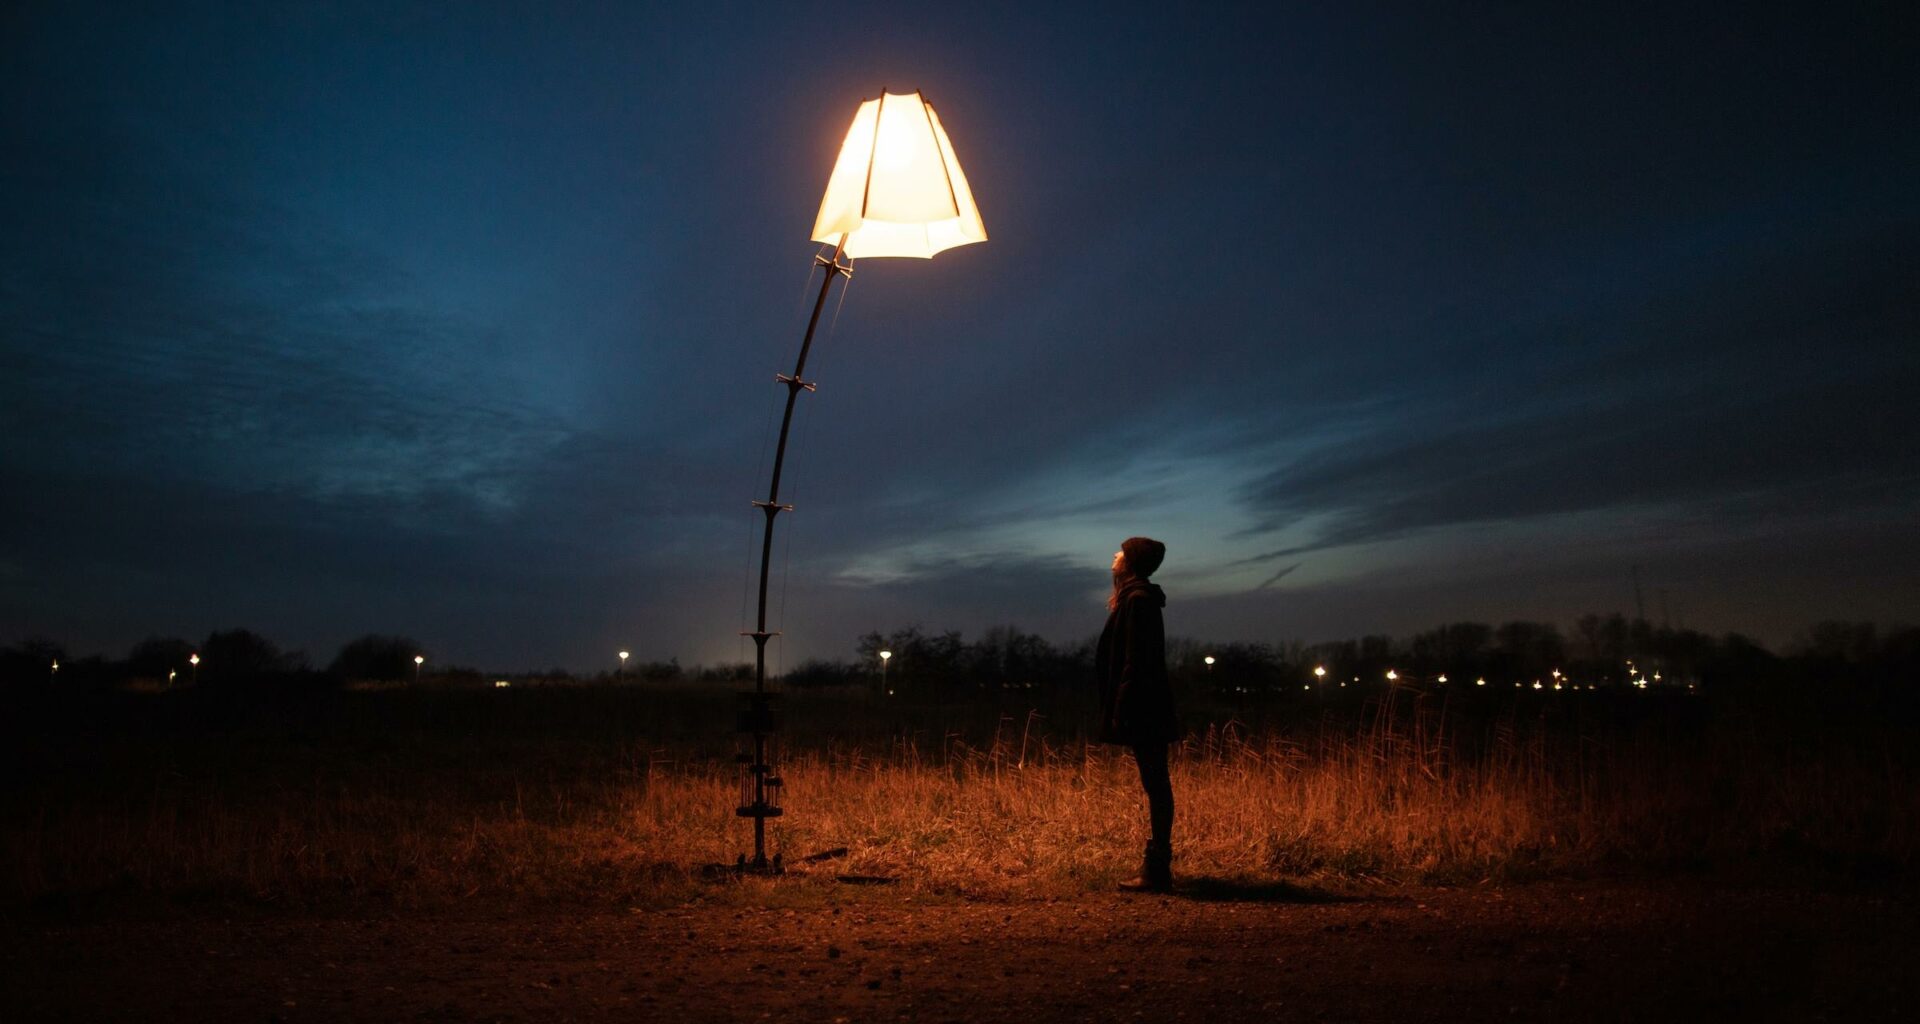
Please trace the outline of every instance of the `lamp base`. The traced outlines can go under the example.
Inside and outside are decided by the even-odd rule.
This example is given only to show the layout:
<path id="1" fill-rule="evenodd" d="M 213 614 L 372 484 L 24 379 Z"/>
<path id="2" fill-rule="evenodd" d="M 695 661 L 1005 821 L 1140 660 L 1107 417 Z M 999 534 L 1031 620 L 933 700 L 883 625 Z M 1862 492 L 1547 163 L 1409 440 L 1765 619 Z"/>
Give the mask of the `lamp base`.
<path id="1" fill-rule="evenodd" d="M 702 880 L 718 882 L 731 881 L 749 877 L 780 877 L 787 874 L 782 855 L 776 853 L 772 858 L 751 859 L 744 853 L 739 855 L 734 864 L 711 863 L 702 866 L 697 873 Z"/>

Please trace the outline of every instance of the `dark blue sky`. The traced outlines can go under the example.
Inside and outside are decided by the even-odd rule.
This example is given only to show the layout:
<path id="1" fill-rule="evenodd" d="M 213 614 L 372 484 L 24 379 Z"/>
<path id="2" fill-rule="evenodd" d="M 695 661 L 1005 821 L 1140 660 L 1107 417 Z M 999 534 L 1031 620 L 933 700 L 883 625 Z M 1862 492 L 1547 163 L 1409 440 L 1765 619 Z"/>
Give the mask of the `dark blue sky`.
<path id="1" fill-rule="evenodd" d="M 993 239 L 925 261 L 862 262 L 835 329 L 817 342 L 789 464 L 774 589 L 784 657 L 845 656 L 867 628 L 1019 625 L 1068 641 L 1098 629 L 1111 551 L 1133 532 L 1166 540 L 1170 630 L 1212 639 L 1309 640 L 1473 618 L 1569 620 L 1583 611 L 1631 610 L 1636 564 L 1653 614 L 1778 641 L 1825 616 L 1911 620 L 1920 604 L 1920 481 L 1916 30 L 1897 5 L 1478 11 L 1421 3 L 1250 15 L 1233 8 L 901 5 L 412 5 L 391 3 L 121 7 L 34 3 L 0 14 L 0 86 L 0 642 L 36 633 L 114 654 L 141 637 L 246 625 L 323 660 L 362 631 L 407 631 L 445 663 L 594 667 L 623 645 L 640 657 L 711 661 L 750 655 L 738 639 L 776 406 L 804 324 L 809 231 L 835 150 L 859 99 L 922 88 L 950 131 Z"/>

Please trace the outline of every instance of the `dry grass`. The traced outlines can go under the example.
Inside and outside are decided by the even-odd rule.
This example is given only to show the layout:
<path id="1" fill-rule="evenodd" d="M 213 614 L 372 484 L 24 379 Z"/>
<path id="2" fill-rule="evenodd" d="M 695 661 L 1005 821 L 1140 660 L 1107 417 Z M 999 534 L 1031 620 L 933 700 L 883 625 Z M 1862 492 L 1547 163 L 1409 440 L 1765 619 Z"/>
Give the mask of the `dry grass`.
<path id="1" fill-rule="evenodd" d="M 15 786 L 0 824 L 0 876 L 6 907 L 59 907 L 100 902 L 323 904 L 374 899 L 410 905 L 469 900 L 650 901 L 684 896 L 699 864 L 729 861 L 750 842 L 745 824 L 731 814 L 735 768 L 707 725 L 726 718 L 710 696 L 597 697 L 516 693 L 521 711 L 541 711 L 541 700 L 576 707 L 544 716 L 473 708 L 480 695 L 344 695 L 320 709 L 208 722 L 204 706 L 152 721 L 152 709 L 114 710 L 85 738 L 15 736 Z M 1751 725 L 1599 730 L 1539 723 L 1513 712 L 1479 714 L 1389 702 L 1250 728 L 1229 722 L 1198 733 L 1175 751 L 1177 870 L 1189 875 L 1450 881 L 1784 858 L 1846 868 L 1911 866 L 1920 814 L 1909 746 L 1891 732 L 1795 745 Z M 791 857 L 844 845 L 850 854 L 827 870 L 899 878 L 908 888 L 973 894 L 1066 893 L 1108 885 L 1137 858 L 1145 815 L 1130 757 L 1051 730 L 1041 714 L 996 714 L 973 730 L 916 728 L 891 709 L 860 722 L 864 700 L 823 698 L 818 721 L 796 723 L 796 734 L 844 738 L 799 750 L 783 764 L 791 815 L 776 822 L 773 844 Z"/>

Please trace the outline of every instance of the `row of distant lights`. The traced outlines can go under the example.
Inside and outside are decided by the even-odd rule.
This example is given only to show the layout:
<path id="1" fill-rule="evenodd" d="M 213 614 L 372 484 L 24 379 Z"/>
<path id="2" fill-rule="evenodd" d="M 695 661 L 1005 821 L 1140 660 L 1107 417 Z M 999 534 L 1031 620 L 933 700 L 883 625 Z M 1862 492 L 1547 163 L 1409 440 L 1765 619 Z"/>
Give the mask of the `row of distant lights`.
<path id="1" fill-rule="evenodd" d="M 189 654 L 188 663 L 197 675 L 197 668 L 201 661 L 200 655 L 196 652 Z M 424 655 L 416 655 L 413 660 L 416 667 L 416 673 L 423 665 L 425 660 Z M 60 669 L 60 663 L 58 659 L 52 659 L 51 668 L 52 673 L 57 674 Z M 177 677 L 177 670 L 169 670 L 167 679 L 170 685 Z M 627 652 L 621 652 L 621 656 L 624 662 Z M 497 682 L 495 686 L 505 686 L 505 682 Z"/>
<path id="2" fill-rule="evenodd" d="M 620 672 L 623 676 L 632 653 L 629 650 L 622 649 L 617 652 L 620 668 Z M 497 689 L 506 689 L 511 687 L 511 680 L 501 679 L 496 679 L 492 686 Z M 424 659 L 416 655 L 416 665 L 420 664 Z"/>
<path id="3" fill-rule="evenodd" d="M 1557 669 L 1551 671 L 1551 690 L 1596 690 L 1596 684 L 1577 684 Z M 1662 679 L 1658 672 L 1648 675 L 1635 669 L 1630 660 L 1627 664 L 1630 677 L 1629 682 L 1636 688 L 1645 689 L 1650 681 L 1658 682 Z M 1303 691 L 1309 691 L 1318 683 L 1324 683 L 1327 671 L 1323 665 L 1313 668 L 1316 684 L 1303 684 Z M 1401 678 L 1395 669 L 1387 669 L 1385 678 L 1390 684 L 1395 683 Z M 1541 680 L 1535 679 L 1530 688 L 1539 691 L 1550 687 Z M 1216 662 L 1215 656 L 1207 655 L 1203 659 L 1209 670 Z M 1450 681 L 1445 673 L 1436 676 L 1437 684 L 1446 684 Z M 1476 677 L 1475 686 L 1483 687 L 1488 685 L 1484 677 Z M 1514 688 L 1525 688 L 1526 684 L 1516 681 Z M 1337 686 L 1344 688 L 1349 684 L 1343 680 Z M 1356 675 L 1352 680 L 1355 684 L 1361 681 Z"/>
<path id="4" fill-rule="evenodd" d="M 1557 668 L 1551 672 L 1553 690 L 1572 689 L 1577 690 L 1583 688 L 1564 676 Z M 1628 661 L 1626 665 L 1631 676 L 1630 683 L 1637 688 L 1646 689 L 1650 679 L 1645 673 L 1637 673 L 1632 662 Z M 617 654 L 623 674 L 630 655 L 630 650 L 619 650 Z M 1312 670 L 1317 682 L 1324 682 L 1327 671 L 1324 666 L 1317 666 Z M 877 652 L 884 667 L 893 655 L 892 650 L 884 650 Z M 1400 678 L 1396 670 L 1388 669 L 1384 678 L 1391 684 Z M 197 652 L 189 655 L 188 662 L 196 671 L 201 659 Z M 413 659 L 417 673 L 424 664 L 425 656 L 417 654 Z M 510 688 L 510 681 L 502 679 L 494 682 L 494 688 Z M 1203 659 L 1209 670 L 1216 662 L 1215 656 L 1207 655 Z M 51 672 L 57 674 L 60 668 L 59 659 L 52 659 Z M 1537 690 L 1546 688 L 1541 680 L 1536 679 L 1530 688 Z M 1444 673 L 1436 676 L 1436 683 L 1443 684 L 1450 682 Z M 170 685 L 177 676 L 177 671 L 169 669 L 168 680 Z M 1475 680 L 1475 685 L 1483 687 L 1487 684 L 1483 676 Z M 1653 683 L 1661 680 L 1660 673 L 1656 672 L 1649 677 Z M 1595 684 L 1586 684 L 1584 689 L 1595 690 Z M 1514 688 L 1523 688 L 1525 684 L 1515 681 Z M 1302 690 L 1311 690 L 1314 684 L 1305 684 Z M 1344 688 L 1348 682 L 1340 681 L 1338 685 Z M 887 692 L 890 696 L 894 691 L 888 688 Z M 1361 681 L 1355 676 L 1353 682 Z"/>
<path id="5" fill-rule="evenodd" d="M 190 654 L 188 659 L 189 663 L 196 671 L 201 659 L 197 652 Z M 51 672 L 56 675 L 61 668 L 58 658 L 51 660 Z M 168 680 L 170 684 L 177 676 L 177 670 L 168 670 Z"/>

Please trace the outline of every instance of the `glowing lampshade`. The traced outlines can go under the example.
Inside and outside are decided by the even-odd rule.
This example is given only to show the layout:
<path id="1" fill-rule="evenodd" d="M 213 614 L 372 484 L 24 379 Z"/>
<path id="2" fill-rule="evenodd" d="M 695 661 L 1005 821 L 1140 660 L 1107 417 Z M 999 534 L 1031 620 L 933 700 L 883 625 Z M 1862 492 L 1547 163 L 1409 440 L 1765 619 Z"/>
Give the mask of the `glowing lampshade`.
<path id="1" fill-rule="evenodd" d="M 832 245 L 847 235 L 844 251 L 851 258 L 890 257 L 930 258 L 944 249 L 987 240 L 985 229 L 950 141 L 935 112 L 919 93 L 896 95 L 883 92 L 880 98 L 862 102 L 846 137 L 826 190 L 811 238 Z"/>

